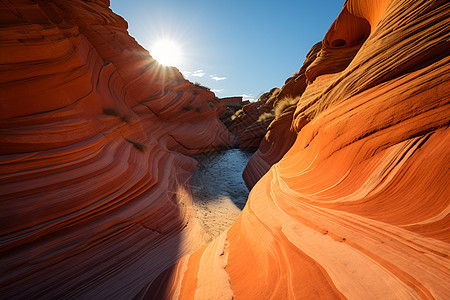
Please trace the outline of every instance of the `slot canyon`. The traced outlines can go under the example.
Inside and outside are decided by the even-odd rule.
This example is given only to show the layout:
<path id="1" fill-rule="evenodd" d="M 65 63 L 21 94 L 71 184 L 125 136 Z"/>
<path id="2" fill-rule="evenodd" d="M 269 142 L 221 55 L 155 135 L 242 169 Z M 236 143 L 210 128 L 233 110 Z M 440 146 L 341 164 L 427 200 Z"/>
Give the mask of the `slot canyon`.
<path id="1" fill-rule="evenodd" d="M 324 36 L 317 37 L 299 70 L 281 86 L 268 91 L 226 119 L 227 109 L 213 91 L 186 79 L 177 68 L 160 65 L 128 32 L 128 22 L 110 9 L 110 0 L 2 0 L 0 6 L 0 299 L 450 299 L 450 2 L 443 0 L 346 0 L 341 11 Z M 295 28 L 285 28 L 295 39 Z"/>

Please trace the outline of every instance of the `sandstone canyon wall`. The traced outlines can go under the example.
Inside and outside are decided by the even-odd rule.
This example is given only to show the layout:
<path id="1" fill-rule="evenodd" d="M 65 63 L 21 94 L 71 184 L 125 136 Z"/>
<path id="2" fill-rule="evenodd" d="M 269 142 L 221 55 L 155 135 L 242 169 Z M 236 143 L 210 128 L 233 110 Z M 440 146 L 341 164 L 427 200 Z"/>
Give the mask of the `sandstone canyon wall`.
<path id="1" fill-rule="evenodd" d="M 305 90 L 307 85 L 306 71 L 309 66 L 315 59 L 317 54 L 321 49 L 323 43 L 317 43 L 310 51 L 301 69 L 292 76 L 286 80 L 285 84 L 281 89 L 275 88 L 259 97 L 258 101 L 244 106 L 242 113 L 236 113 L 228 128 L 238 139 L 240 148 L 245 149 L 257 149 L 255 154 L 252 157 L 243 173 L 243 177 L 248 188 L 251 189 L 254 185 L 269 169 L 273 164 L 279 161 L 293 144 L 296 138 L 296 133 L 291 125 L 296 105 L 300 97 Z"/>
<path id="2" fill-rule="evenodd" d="M 225 121 L 229 130 L 237 137 L 237 145 L 242 149 L 257 149 L 267 131 L 267 127 L 274 118 L 269 113 L 272 109 L 271 99 L 272 91 L 263 94 L 257 101 L 244 106 L 233 115 L 229 121 Z M 268 113 L 268 117 L 262 120 L 261 116 Z"/>
<path id="3" fill-rule="evenodd" d="M 0 2 L 0 216 L 1 223 L 0 258 L 0 298 L 100 298 L 128 299 L 137 294 L 144 285 L 185 254 L 201 245 L 202 231 L 196 222 L 191 204 L 190 175 L 197 161 L 182 154 L 193 154 L 231 144 L 233 138 L 217 117 L 225 110 L 212 93 L 185 80 L 178 70 L 160 65 L 127 34 L 127 23 L 109 9 L 109 1 L 73 1 L 8 0 Z"/>
<path id="4" fill-rule="evenodd" d="M 289 121 L 279 121 L 279 125 L 296 133 L 292 146 L 284 146 L 286 132 L 278 135 L 276 120 L 271 124 L 273 134 L 267 137 L 257 154 L 266 165 L 261 172 L 257 170 L 258 164 L 250 164 L 244 176 L 255 176 L 250 181 L 252 189 L 246 206 L 232 227 L 216 240 L 182 259 L 141 292 L 141 298 L 224 299 L 324 299 L 338 298 L 361 299 L 448 299 L 450 295 L 449 255 L 450 163 L 450 3 L 446 1 L 402 0 L 382 1 L 348 0 L 322 41 L 319 51 L 313 51 L 313 59 L 299 76 L 304 76 L 306 82 L 290 85 L 289 94 L 300 97 Z M 272 165 L 279 157 L 279 151 L 286 152 L 279 162 Z"/>

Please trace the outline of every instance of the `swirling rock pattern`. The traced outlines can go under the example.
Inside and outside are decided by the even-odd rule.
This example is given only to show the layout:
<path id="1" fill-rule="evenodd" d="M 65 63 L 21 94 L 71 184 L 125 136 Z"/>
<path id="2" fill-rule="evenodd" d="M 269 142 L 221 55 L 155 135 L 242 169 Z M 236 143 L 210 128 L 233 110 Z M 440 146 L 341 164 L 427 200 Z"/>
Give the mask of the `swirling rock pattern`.
<path id="1" fill-rule="evenodd" d="M 109 1 L 40 1 L 24 0 L 20 1 L 0 1 L 0 221 L 0 298 L 132 298 L 147 283 L 182 256 L 200 246 L 202 242 L 202 230 L 195 220 L 190 189 L 190 177 L 197 161 L 182 154 L 193 154 L 231 144 L 233 138 L 217 116 L 225 110 L 213 94 L 186 81 L 177 69 L 160 66 L 127 32 L 127 23 L 109 9 Z"/>
<path id="2" fill-rule="evenodd" d="M 297 134 L 296 140 L 284 156 L 253 187 L 246 206 L 232 227 L 221 238 L 188 256 L 164 275 L 171 284 L 169 290 L 157 281 L 140 294 L 144 298 L 154 294 L 185 298 L 204 298 L 271 299 L 349 298 L 354 299 L 448 299 L 450 295 L 449 252 L 450 233 L 449 228 L 450 190 L 449 173 L 450 151 L 449 106 L 450 92 L 450 4 L 446 1 L 403 0 L 381 1 L 348 0 L 322 42 L 322 49 L 306 70 L 307 84 L 293 115 L 292 128 Z M 206 283 L 207 279 L 214 282 L 214 290 Z"/>

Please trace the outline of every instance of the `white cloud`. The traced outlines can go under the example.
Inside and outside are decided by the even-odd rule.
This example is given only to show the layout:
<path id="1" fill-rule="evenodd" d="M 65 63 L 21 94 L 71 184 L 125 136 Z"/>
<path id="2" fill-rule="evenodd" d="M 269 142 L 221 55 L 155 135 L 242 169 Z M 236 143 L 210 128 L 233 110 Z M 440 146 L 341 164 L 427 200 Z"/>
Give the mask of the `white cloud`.
<path id="1" fill-rule="evenodd" d="M 194 71 L 191 75 L 191 76 L 198 77 L 203 77 L 206 73 L 205 74 L 204 70 L 198 70 Z"/>
<path id="2" fill-rule="evenodd" d="M 224 91 L 224 89 L 211 89 L 212 92 L 216 93 L 220 93 Z"/>
<path id="3" fill-rule="evenodd" d="M 219 77 L 215 75 L 210 75 L 209 77 L 214 80 L 217 81 L 225 80 L 227 78 L 225 77 Z"/>
<path id="4" fill-rule="evenodd" d="M 240 95 L 242 96 L 244 101 L 249 100 L 251 102 L 255 102 L 256 100 L 252 94 L 244 94 Z"/>

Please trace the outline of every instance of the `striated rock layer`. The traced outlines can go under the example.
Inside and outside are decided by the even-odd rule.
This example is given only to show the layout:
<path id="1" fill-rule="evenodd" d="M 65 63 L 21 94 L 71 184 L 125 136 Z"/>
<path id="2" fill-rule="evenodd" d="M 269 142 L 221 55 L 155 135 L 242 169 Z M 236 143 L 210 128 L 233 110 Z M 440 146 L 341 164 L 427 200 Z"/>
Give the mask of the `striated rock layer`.
<path id="1" fill-rule="evenodd" d="M 138 293 L 144 285 L 185 254 L 201 245 L 202 231 L 195 220 L 190 191 L 190 175 L 197 161 L 182 154 L 193 154 L 231 144 L 234 139 L 217 117 L 225 110 L 212 93 L 185 80 L 177 69 L 160 66 L 127 32 L 127 23 L 108 8 L 110 1 L 41 1 L 24 0 L 20 1 L 1 1 L 0 6 L 0 155 L 0 290 L 1 298 L 130 298 Z"/>
<path id="2" fill-rule="evenodd" d="M 291 125 L 297 136 L 289 151 L 253 186 L 246 206 L 232 227 L 218 239 L 184 258 L 141 292 L 141 297 L 164 296 L 169 298 L 228 299 L 312 299 L 344 298 L 357 299 L 448 299 L 450 295 L 449 255 L 450 249 L 449 213 L 450 205 L 450 121 L 450 3 L 446 1 L 401 0 L 381 1 L 348 0 L 322 42 L 322 48 L 305 71 L 307 84 L 298 101 Z M 283 143 L 283 137 L 273 139 L 274 143 Z"/>

